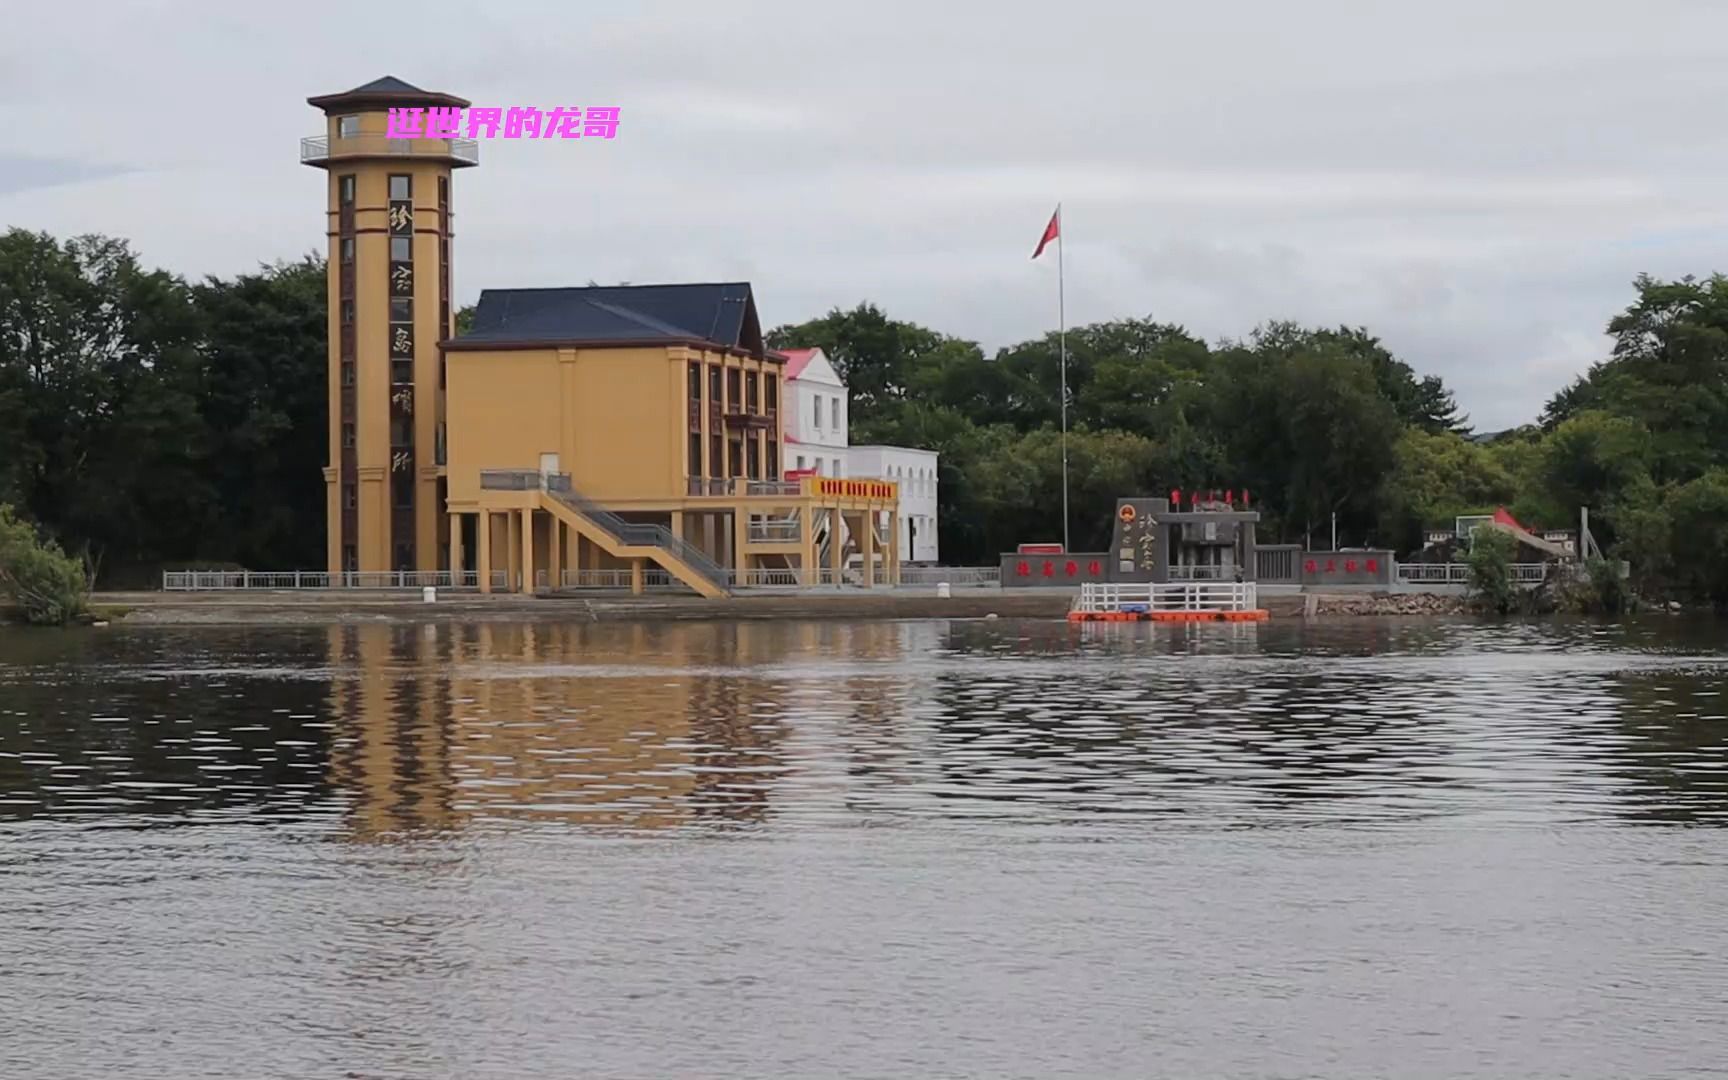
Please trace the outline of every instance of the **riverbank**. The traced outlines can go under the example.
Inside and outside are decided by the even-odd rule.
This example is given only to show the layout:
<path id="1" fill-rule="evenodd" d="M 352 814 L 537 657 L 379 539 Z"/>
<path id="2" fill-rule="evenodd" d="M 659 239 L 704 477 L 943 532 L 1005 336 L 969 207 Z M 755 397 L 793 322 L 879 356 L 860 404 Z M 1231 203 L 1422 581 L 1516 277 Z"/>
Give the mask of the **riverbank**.
<path id="1" fill-rule="evenodd" d="M 133 625 L 212 625 L 245 626 L 452 622 L 625 622 L 763 620 L 769 621 L 1017 618 L 1058 619 L 1066 617 L 1076 593 L 1069 589 L 1004 590 L 962 589 L 943 599 L 933 589 L 759 594 L 712 600 L 683 595 L 525 596 L 510 594 L 443 593 L 430 605 L 416 593 L 389 591 L 308 591 L 112 592 L 92 596 L 92 613 L 96 620 Z M 1391 616 L 1451 616 L 1468 613 L 1463 597 L 1418 593 L 1291 594 L 1261 595 L 1261 606 L 1275 618 Z M 9 621 L 0 608 L 0 624 Z"/>
<path id="2" fill-rule="evenodd" d="M 692 596 L 599 597 L 444 594 L 428 605 L 417 594 L 336 592 L 150 592 L 98 594 L 92 601 L 97 608 L 122 609 L 125 624 L 308 625 L 339 623 L 371 623 L 571 621 L 586 622 L 753 620 L 850 620 L 957 618 L 1064 618 L 1073 600 L 1069 591 L 956 590 L 950 598 L 937 597 L 934 590 L 750 595 L 711 600 Z"/>

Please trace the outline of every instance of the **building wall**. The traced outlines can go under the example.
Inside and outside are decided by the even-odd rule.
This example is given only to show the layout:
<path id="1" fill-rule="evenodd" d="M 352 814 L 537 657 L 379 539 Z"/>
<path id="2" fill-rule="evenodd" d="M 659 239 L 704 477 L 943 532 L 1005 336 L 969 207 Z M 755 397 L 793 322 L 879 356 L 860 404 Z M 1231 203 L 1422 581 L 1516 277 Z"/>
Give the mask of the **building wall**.
<path id="1" fill-rule="evenodd" d="M 688 467 L 690 427 L 688 364 L 701 363 L 704 376 L 714 367 L 779 378 L 779 365 L 749 358 L 671 347 L 572 349 L 549 348 L 484 351 L 452 350 L 447 354 L 448 392 L 449 499 L 456 504 L 471 503 L 478 495 L 479 473 L 487 469 L 540 469 L 543 454 L 558 454 L 558 467 L 581 493 L 602 502 L 681 499 L 688 495 L 690 476 L 732 476 L 725 461 L 718 472 L 711 472 L 708 378 L 701 379 L 701 466 L 693 475 Z M 758 472 L 768 477 L 769 446 L 775 431 L 748 430 L 742 438 L 758 442 Z M 722 431 L 722 457 L 729 457 L 729 440 Z M 758 390 L 760 407 L 766 408 L 766 386 Z M 722 375 L 722 398 L 729 380 Z"/>
<path id="2" fill-rule="evenodd" d="M 938 452 L 913 448 L 878 446 L 850 447 L 847 453 L 848 475 L 860 478 L 878 478 L 899 483 L 901 525 L 901 550 L 906 561 L 934 563 L 940 560 L 938 513 Z"/>
<path id="3" fill-rule="evenodd" d="M 790 456 L 784 469 L 816 468 L 821 475 L 839 477 L 851 476 L 846 451 L 849 439 L 849 403 L 847 389 L 823 354 L 819 353 L 808 362 L 799 378 L 787 380 L 787 411 L 782 423 L 786 436 L 800 445 L 788 445 Z M 796 460 L 802 454 L 806 463 L 801 467 Z M 838 424 L 835 419 L 836 406 L 838 410 Z"/>

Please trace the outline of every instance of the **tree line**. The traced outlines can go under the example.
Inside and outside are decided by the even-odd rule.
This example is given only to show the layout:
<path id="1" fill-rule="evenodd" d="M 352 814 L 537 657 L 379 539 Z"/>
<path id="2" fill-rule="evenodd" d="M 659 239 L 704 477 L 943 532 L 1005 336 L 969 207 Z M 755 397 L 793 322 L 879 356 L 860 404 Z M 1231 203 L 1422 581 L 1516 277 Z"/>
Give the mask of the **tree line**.
<path id="1" fill-rule="evenodd" d="M 1634 302 L 1608 325 L 1612 349 L 1597 366 L 1558 392 L 1532 424 L 1490 438 L 1476 437 L 1441 379 L 1417 373 L 1365 329 L 1268 322 L 1244 339 L 1207 343 L 1180 326 L 1147 318 L 1101 322 L 1067 332 L 1071 538 L 1076 549 L 1102 550 L 1117 497 L 1185 489 L 1246 489 L 1263 516 L 1262 539 L 1325 544 L 1335 514 L 1341 542 L 1413 550 L 1425 527 L 1503 504 L 1532 526 L 1572 526 L 1583 504 L 1604 547 L 1632 562 L 1645 591 L 1728 601 L 1728 278 L 1636 281 Z M 105 585 L 148 584 L 162 566 L 320 567 L 324 559 L 326 292 L 324 263 L 315 255 L 237 276 L 192 282 L 142 265 L 124 241 L 102 237 L 56 238 L 15 229 L 0 236 L 0 501 L 98 569 Z M 976 343 L 893 318 L 869 303 L 770 332 L 773 347 L 822 347 L 850 386 L 852 441 L 920 446 L 941 451 L 939 521 L 945 562 L 986 564 L 1021 541 L 1061 539 L 1060 357 L 1056 334 L 985 353 Z"/>

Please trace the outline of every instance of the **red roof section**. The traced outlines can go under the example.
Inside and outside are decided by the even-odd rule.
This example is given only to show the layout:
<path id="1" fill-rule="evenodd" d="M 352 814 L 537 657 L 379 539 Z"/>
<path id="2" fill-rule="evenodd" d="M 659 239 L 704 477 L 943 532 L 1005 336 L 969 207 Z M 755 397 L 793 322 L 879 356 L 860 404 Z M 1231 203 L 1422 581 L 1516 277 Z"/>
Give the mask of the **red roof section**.
<path id="1" fill-rule="evenodd" d="M 785 379 L 795 379 L 799 378 L 811 359 L 819 350 L 815 348 L 783 349 L 776 350 L 787 358 L 787 363 L 785 369 Z"/>
<path id="2" fill-rule="evenodd" d="M 1526 533 L 1533 532 L 1521 524 L 1502 506 L 1497 508 L 1493 516 L 1495 521 L 1518 529 Z"/>

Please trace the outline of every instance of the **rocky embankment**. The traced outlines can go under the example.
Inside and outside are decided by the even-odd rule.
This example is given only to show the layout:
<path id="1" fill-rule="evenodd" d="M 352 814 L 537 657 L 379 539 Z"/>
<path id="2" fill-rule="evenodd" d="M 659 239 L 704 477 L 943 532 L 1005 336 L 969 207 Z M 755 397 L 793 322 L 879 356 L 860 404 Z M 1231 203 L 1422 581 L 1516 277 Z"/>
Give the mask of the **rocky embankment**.
<path id="1" fill-rule="evenodd" d="M 1468 609 L 1466 598 L 1462 596 L 1421 593 L 1400 593 L 1396 594 L 1361 594 L 1313 595 L 1314 614 L 1321 615 L 1362 616 L 1389 615 L 1431 616 L 1464 614 Z"/>

